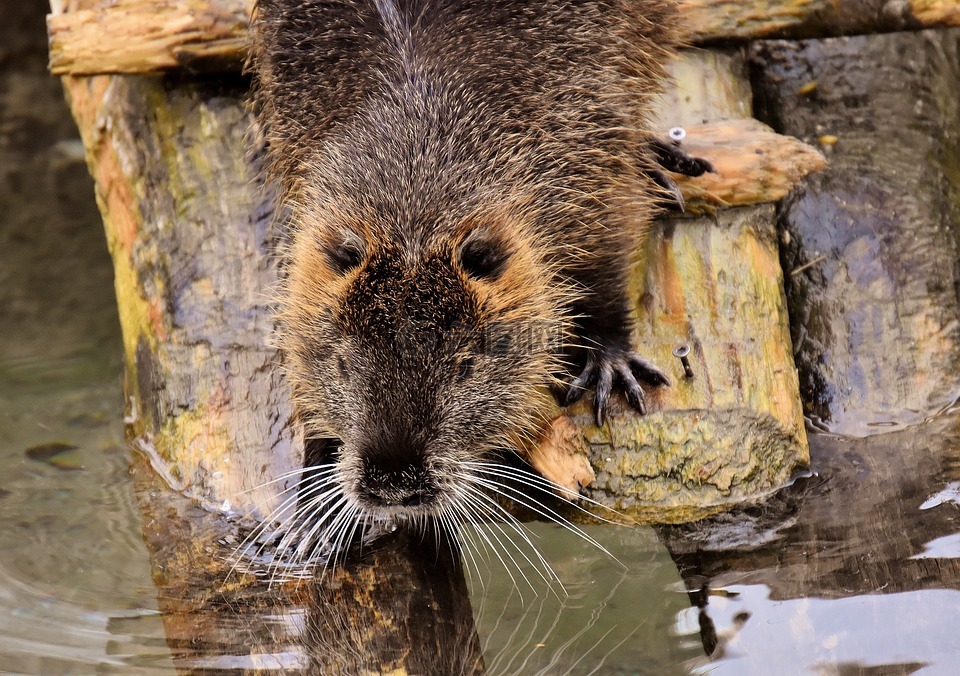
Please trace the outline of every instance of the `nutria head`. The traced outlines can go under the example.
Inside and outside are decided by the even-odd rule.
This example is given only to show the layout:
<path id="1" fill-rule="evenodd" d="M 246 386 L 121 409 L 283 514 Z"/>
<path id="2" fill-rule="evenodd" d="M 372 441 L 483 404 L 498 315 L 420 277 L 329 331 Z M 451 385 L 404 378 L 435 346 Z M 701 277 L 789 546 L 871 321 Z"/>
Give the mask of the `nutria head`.
<path id="1" fill-rule="evenodd" d="M 477 490 L 470 463 L 482 462 L 496 450 L 516 448 L 537 433 L 550 400 L 547 388 L 558 369 L 555 356 L 567 328 L 559 304 L 562 285 L 557 285 L 519 213 L 506 208 L 450 219 L 451 209 L 442 218 L 396 219 L 396 211 L 365 211 L 360 204 L 345 214 L 342 204 L 322 209 L 313 201 L 309 212 L 301 212 L 291 246 L 281 332 L 298 409 L 309 436 L 337 438 L 341 443 L 330 478 L 337 498 L 359 515 L 400 519 L 462 514 L 464 499 Z"/>

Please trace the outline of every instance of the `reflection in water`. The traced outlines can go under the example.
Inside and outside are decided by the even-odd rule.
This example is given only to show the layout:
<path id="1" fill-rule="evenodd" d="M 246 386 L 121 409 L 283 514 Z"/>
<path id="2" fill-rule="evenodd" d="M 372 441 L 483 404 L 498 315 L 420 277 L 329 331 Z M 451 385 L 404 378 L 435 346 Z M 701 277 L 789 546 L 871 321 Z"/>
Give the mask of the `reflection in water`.
<path id="1" fill-rule="evenodd" d="M 838 599 L 804 598 L 772 602 L 770 589 L 763 585 L 731 585 L 725 589 L 728 595 L 715 597 L 709 605 L 710 616 L 723 640 L 713 662 L 691 664 L 693 673 L 726 674 L 762 674 L 771 664 L 792 665 L 793 673 L 826 674 L 836 673 L 907 674 L 918 671 L 924 674 L 956 674 L 958 649 L 957 627 L 960 620 L 960 590 L 926 590 L 910 593 L 861 595 Z"/>
<path id="2" fill-rule="evenodd" d="M 143 462 L 136 465 L 147 538 L 159 584 L 162 615 L 177 666 L 203 670 L 257 668 L 266 671 L 335 674 L 378 673 L 457 674 L 668 673 L 696 655 L 696 645 L 683 646 L 670 632 L 676 614 L 682 611 L 686 597 L 674 590 L 680 582 L 673 564 L 650 529 L 586 527 L 606 548 L 632 554 L 630 570 L 555 525 L 531 524 L 539 549 L 559 579 L 551 586 L 537 576 L 536 563 L 524 561 L 508 571 L 495 555 L 480 557 L 467 582 L 461 562 L 444 539 L 422 538 L 398 531 L 369 546 L 342 566 L 327 571 L 322 579 L 267 583 L 262 575 L 231 573 L 231 548 L 222 535 L 229 525 L 164 489 Z M 192 546 L 184 550 L 184 533 Z"/>
<path id="3" fill-rule="evenodd" d="M 913 429 L 863 439 L 811 436 L 812 461 L 818 475 L 787 491 L 768 504 L 692 525 L 661 530 L 693 599 L 699 593 L 705 651 L 713 657 L 709 673 L 753 673 L 770 660 L 797 665 L 798 673 L 823 673 L 827 665 L 890 666 L 888 673 L 910 673 L 922 663 L 925 673 L 956 673 L 960 662 L 960 638 L 954 628 L 960 624 L 960 507 L 954 497 L 960 470 L 960 419 L 956 412 Z M 744 612 L 750 617 L 733 631 L 733 617 Z M 734 596 L 708 593 L 716 589 L 733 592 Z"/>
<path id="4" fill-rule="evenodd" d="M 389 672 L 401 669 L 414 674 L 435 674 L 466 675 L 483 673 L 483 662 L 459 558 L 455 556 L 445 535 L 422 538 L 398 531 L 373 544 L 362 562 L 352 562 L 333 570 L 320 582 L 313 585 L 308 607 L 305 639 L 311 672 L 349 674 Z"/>

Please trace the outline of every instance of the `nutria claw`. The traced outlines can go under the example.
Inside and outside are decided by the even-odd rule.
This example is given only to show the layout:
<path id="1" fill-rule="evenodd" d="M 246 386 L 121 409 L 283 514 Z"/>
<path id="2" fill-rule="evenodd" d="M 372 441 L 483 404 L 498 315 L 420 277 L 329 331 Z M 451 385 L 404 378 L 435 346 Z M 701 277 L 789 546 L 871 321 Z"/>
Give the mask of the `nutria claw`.
<path id="1" fill-rule="evenodd" d="M 668 377 L 651 363 L 634 352 L 616 349 L 604 349 L 589 352 L 583 371 L 569 385 L 562 405 L 567 406 L 576 402 L 582 397 L 587 388 L 595 385 L 594 415 L 598 428 L 604 424 L 607 403 L 614 385 L 618 385 L 622 390 L 629 404 L 642 415 L 646 413 L 644 394 L 640 382 L 653 386 L 670 385 Z"/>
<path id="2" fill-rule="evenodd" d="M 707 172 L 716 173 L 715 167 L 707 160 L 690 155 L 680 148 L 677 142 L 668 142 L 658 139 L 653 139 L 650 143 L 655 159 L 663 169 L 686 176 L 697 177 Z"/>

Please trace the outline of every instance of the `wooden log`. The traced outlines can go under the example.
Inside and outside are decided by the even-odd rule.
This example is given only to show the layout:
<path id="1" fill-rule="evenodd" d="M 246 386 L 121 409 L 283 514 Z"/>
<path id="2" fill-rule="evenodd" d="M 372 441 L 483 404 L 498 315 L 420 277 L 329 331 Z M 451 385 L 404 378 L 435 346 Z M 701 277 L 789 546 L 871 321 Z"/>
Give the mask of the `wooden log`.
<path id="1" fill-rule="evenodd" d="M 624 405 L 612 407 L 609 424 L 600 430 L 592 425 L 586 404 L 572 414 L 589 448 L 597 479 L 584 489 L 591 498 L 646 522 L 678 522 L 698 519 L 742 502 L 759 499 L 782 487 L 808 460 L 804 423 L 790 344 L 788 320 L 779 263 L 773 207 L 768 205 L 719 212 L 717 220 L 676 218 L 658 222 L 649 237 L 646 251 L 638 253 L 638 272 L 630 287 L 639 320 L 634 342 L 645 356 L 666 369 L 674 385 L 649 393 L 647 416 L 637 416 Z M 687 345 L 693 376 L 688 379 L 673 350 Z"/>
<path id="2" fill-rule="evenodd" d="M 54 75 L 116 73 L 139 73 L 180 68 L 239 71 L 248 49 L 249 19 L 252 3 L 247 0 L 117 0 L 107 3 L 84 3 L 87 7 L 50 15 L 47 22 L 50 39 L 50 70 Z"/>
<path id="3" fill-rule="evenodd" d="M 150 453 L 159 472 L 200 499 L 247 514 L 267 515 L 292 479 L 249 493 L 242 492 L 303 464 L 303 449 L 295 426 L 289 424 L 290 397 L 271 343 L 271 293 L 276 277 L 269 224 L 273 210 L 244 144 L 249 126 L 243 81 L 179 81 L 140 77 L 65 78 L 65 86 L 86 147 L 114 259 L 130 389 L 141 415 L 132 428 L 140 447 Z M 590 431 L 585 438 L 593 444 L 595 466 L 602 470 L 596 496 L 625 508 L 642 503 L 645 517 L 673 520 L 691 517 L 695 504 L 710 503 L 713 509 L 772 490 L 787 479 L 792 468 L 805 462 L 798 402 L 790 409 L 792 363 L 788 341 L 775 350 L 766 342 L 787 338 L 778 295 L 780 280 L 766 224 L 771 208 L 722 215 L 719 230 L 711 222 L 662 224 L 648 241 L 655 266 L 640 265 L 633 285 L 641 314 L 640 348 L 664 366 L 676 361 L 669 353 L 678 339 L 691 342 L 700 376 L 692 384 L 679 381 L 659 399 L 659 411 L 638 424 L 633 414 L 621 415 L 610 432 Z M 735 317 L 737 303 L 750 304 L 757 341 L 721 334 Z M 658 478 L 639 481 L 627 455 L 653 451 Z M 610 441 L 627 444 L 617 460 L 633 478 L 622 480 L 608 458 Z M 704 247 L 718 251 L 725 246 L 729 261 L 753 268 L 744 274 L 723 267 Z M 755 358 L 775 360 L 765 364 L 771 374 L 761 373 Z M 636 492 L 648 484 L 654 499 L 648 501 Z M 736 459 L 727 455 L 747 440 L 756 447 L 742 447 Z M 683 305 L 701 313 L 703 318 L 687 317 Z M 722 409 L 722 425 L 706 409 Z M 770 436 L 767 445 L 755 440 L 764 429 Z M 746 457 L 751 449 L 769 455 Z M 725 80 L 700 76 L 698 82 Z"/>
<path id="4" fill-rule="evenodd" d="M 692 34 L 692 41 L 703 43 L 771 37 L 806 38 L 913 30 L 924 27 L 960 26 L 960 4 L 955 0 L 908 0 L 894 4 L 885 0 L 789 0 L 785 2 L 761 2 L 745 0 L 686 0 L 683 6 L 683 17 Z"/>
<path id="5" fill-rule="evenodd" d="M 647 238 L 646 249 L 637 253 L 637 268 L 630 287 L 638 320 L 634 341 L 641 352 L 669 371 L 674 386 L 651 393 L 647 416 L 639 417 L 622 406 L 602 431 L 593 427 L 585 404 L 573 416 L 576 426 L 555 425 L 548 441 L 568 450 L 567 457 L 588 459 L 589 468 L 575 472 L 592 480 L 579 486 L 592 498 L 646 522 L 688 521 L 770 493 L 786 483 L 794 472 L 809 462 L 804 427 L 790 345 L 786 306 L 782 291 L 773 208 L 768 206 L 717 212 L 716 218 L 676 218 L 659 221 Z M 672 69 L 677 87 L 667 95 L 654 128 L 687 125 L 686 150 L 699 149 L 718 166 L 719 174 L 681 183 L 686 198 L 695 203 L 697 181 L 732 187 L 725 195 L 732 201 L 756 199 L 761 193 L 746 189 L 749 161 L 728 163 L 723 153 L 697 140 L 698 130 L 750 127 L 750 123 L 734 119 L 750 111 L 745 66 L 738 55 L 692 50 Z M 673 350 L 680 345 L 689 345 L 695 377 L 687 380 Z M 562 480 L 540 457 L 531 459 L 537 469 L 571 489 L 574 482 Z M 819 166 L 823 159 L 814 151 L 808 155 L 812 166 Z M 788 148 L 793 144 L 774 142 L 769 149 Z"/>
<path id="6" fill-rule="evenodd" d="M 130 421 L 133 434 L 173 485 L 227 511 L 270 513 L 289 481 L 251 491 L 259 484 L 302 466 L 302 443 L 290 421 L 289 395 L 270 336 L 273 328 L 271 294 L 277 280 L 272 244 L 270 196 L 257 186 L 257 172 L 248 159 L 249 118 L 242 105 L 243 82 L 171 83 L 152 78 L 103 77 L 64 80 L 65 90 L 84 143 L 114 265 L 116 291 L 125 350 L 127 389 L 135 404 Z"/>
<path id="7" fill-rule="evenodd" d="M 784 198 L 801 178 L 812 172 L 821 170 L 827 165 L 824 156 L 814 148 L 792 137 L 779 135 L 769 127 L 753 119 L 737 119 L 685 127 L 684 150 L 693 156 L 708 159 L 716 170 L 697 177 L 672 175 L 685 198 L 687 211 L 695 212 L 725 206 L 774 202 Z"/>
<path id="8" fill-rule="evenodd" d="M 237 69 L 246 57 L 248 21 L 251 0 L 111 0 L 86 9 L 54 13 L 47 19 L 50 38 L 50 70 L 56 75 L 118 73 L 139 73 L 180 67 Z M 694 43 L 776 36 L 807 37 L 906 30 L 926 26 L 960 25 L 960 0 L 908 0 L 899 4 L 881 0 L 787 0 L 779 3 L 741 0 L 686 0 L 680 12 Z"/>
<path id="9" fill-rule="evenodd" d="M 806 178 L 803 188 L 786 201 L 781 216 L 794 345 L 808 414 L 831 431 L 859 435 L 886 431 L 925 420 L 953 402 L 959 394 L 952 375 L 960 363 L 960 315 L 957 243 L 960 232 L 960 104 L 960 29 L 802 42 L 765 42 L 755 48 L 757 95 L 761 116 L 781 131 L 828 146 L 831 164 L 825 172 Z"/>

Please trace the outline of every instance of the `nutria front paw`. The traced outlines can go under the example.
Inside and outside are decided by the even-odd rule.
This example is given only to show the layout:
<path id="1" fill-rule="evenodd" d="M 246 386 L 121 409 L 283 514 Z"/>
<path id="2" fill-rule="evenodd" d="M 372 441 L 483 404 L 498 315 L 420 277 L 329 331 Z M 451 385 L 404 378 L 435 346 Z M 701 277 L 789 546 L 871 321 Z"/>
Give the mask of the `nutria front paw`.
<path id="1" fill-rule="evenodd" d="M 567 406 L 579 400 L 587 389 L 595 385 L 594 413 L 597 426 L 603 426 L 607 404 L 614 385 L 622 390 L 629 404 L 641 414 L 645 414 L 644 392 L 640 382 L 654 387 L 671 384 L 667 376 L 651 363 L 632 351 L 613 348 L 604 348 L 588 351 L 585 365 L 579 376 L 570 382 L 561 401 L 562 405 Z"/>

